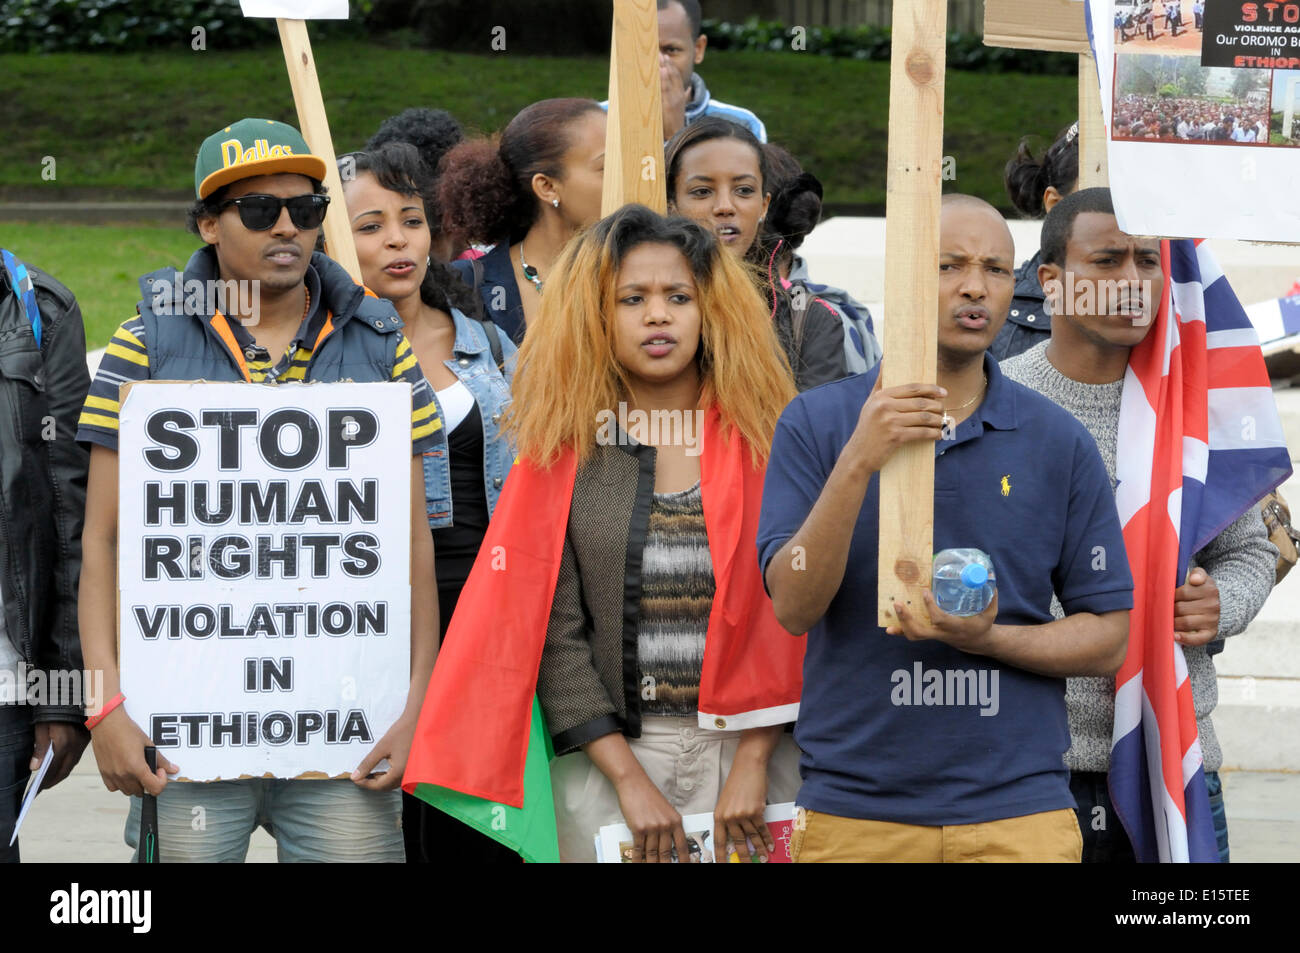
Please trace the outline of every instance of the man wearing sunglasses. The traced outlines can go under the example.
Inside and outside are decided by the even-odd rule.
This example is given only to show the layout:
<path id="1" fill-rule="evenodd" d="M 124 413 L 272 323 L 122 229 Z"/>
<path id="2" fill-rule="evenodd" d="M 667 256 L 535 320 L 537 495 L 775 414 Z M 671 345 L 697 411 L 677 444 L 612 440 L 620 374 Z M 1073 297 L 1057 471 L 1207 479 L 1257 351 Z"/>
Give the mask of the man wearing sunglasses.
<path id="1" fill-rule="evenodd" d="M 357 285 L 340 265 L 313 250 L 329 203 L 321 184 L 326 167 L 291 126 L 263 119 L 244 119 L 213 134 L 200 146 L 195 167 L 196 200 L 188 226 L 205 241 L 180 274 L 168 268 L 142 277 L 138 314 L 122 324 L 106 351 L 79 420 L 78 439 L 92 445 L 81 580 L 80 627 L 86 667 L 104 671 L 104 701 L 120 693 L 115 646 L 119 387 L 140 380 L 409 382 L 412 386 L 411 675 L 405 711 L 347 779 L 303 780 L 244 779 L 203 784 L 167 783 L 177 769 L 160 753 L 156 773 L 143 760 L 150 739 L 129 716 L 130 698 L 93 723 L 92 744 L 107 789 L 157 795 L 161 861 L 242 861 L 256 825 L 272 828 L 281 861 L 404 861 L 399 783 L 436 652 L 437 610 L 432 543 L 424 510 L 422 453 L 447 445 L 432 396 L 393 307 Z M 136 847 L 141 799 L 133 796 L 126 840 Z M 391 769 L 373 776 L 372 769 L 386 757 Z M 193 826 L 201 807 L 206 823 L 200 831 Z"/>

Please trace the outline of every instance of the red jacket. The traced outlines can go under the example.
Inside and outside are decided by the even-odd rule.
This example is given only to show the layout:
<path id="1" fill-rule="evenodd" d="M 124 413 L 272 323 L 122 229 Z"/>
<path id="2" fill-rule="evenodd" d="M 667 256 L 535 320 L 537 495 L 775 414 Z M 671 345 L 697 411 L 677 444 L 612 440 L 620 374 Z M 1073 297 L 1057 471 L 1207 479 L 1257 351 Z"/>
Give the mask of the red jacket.
<path id="1" fill-rule="evenodd" d="M 523 776 L 537 675 L 558 574 L 577 466 L 572 452 L 545 470 L 522 458 L 512 470 L 452 620 L 426 696 L 403 785 L 410 791 L 416 783 L 432 784 L 517 807 L 523 804 Z M 700 725 L 733 730 L 792 722 L 798 715 L 804 641 L 787 633 L 777 622 L 757 565 L 756 535 L 765 469 L 752 467 L 749 447 L 734 430 L 723 440 L 717 411 L 710 409 L 704 422 L 701 461 L 701 494 L 716 584 L 701 675 L 699 711 Z"/>

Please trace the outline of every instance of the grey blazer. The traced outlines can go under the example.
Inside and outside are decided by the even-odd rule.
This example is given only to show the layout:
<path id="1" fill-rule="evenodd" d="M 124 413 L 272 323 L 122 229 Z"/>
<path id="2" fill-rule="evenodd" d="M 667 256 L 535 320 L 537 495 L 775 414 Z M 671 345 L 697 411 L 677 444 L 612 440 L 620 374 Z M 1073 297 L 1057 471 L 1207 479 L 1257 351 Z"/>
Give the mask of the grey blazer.
<path id="1" fill-rule="evenodd" d="M 614 731 L 639 738 L 641 721 L 637 675 L 637 624 L 641 592 L 641 567 L 653 496 L 656 454 L 653 447 L 641 446 L 620 433 L 622 445 L 598 447 L 577 471 L 560 567 L 540 667 L 537 691 L 557 756 Z"/>

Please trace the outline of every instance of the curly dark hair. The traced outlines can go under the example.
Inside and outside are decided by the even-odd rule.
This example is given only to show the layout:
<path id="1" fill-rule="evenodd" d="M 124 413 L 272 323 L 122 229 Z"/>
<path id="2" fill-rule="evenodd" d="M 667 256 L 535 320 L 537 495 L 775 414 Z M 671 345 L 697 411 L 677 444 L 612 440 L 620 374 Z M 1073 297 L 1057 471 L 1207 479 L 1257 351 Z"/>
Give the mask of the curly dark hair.
<path id="1" fill-rule="evenodd" d="M 345 172 L 351 177 L 364 173 L 372 175 L 382 188 L 406 196 L 425 198 L 431 186 L 426 168 L 416 147 L 407 142 L 392 140 L 372 150 L 343 155 L 338 158 L 341 173 Z M 463 282 L 456 271 L 448 265 L 431 257 L 420 289 L 421 301 L 430 306 L 449 312 L 454 307 L 471 316 L 477 316 L 482 306 L 477 293 Z"/>
<path id="2" fill-rule="evenodd" d="M 440 162 L 445 154 L 464 140 L 464 130 L 455 117 L 445 110 L 412 107 L 384 120 L 365 146 L 366 151 L 373 151 L 390 142 L 404 142 L 415 146 L 424 169 L 424 176 L 429 183 L 428 189 L 422 193 L 431 230 L 436 235 L 441 231 L 442 211 L 437 199 L 436 184 Z"/>
<path id="3" fill-rule="evenodd" d="M 386 118 L 366 144 L 367 152 L 392 141 L 405 142 L 415 146 L 430 174 L 435 173 L 439 162 L 444 154 L 464 139 L 463 127 L 449 112 L 440 109 L 408 108 L 399 114 Z"/>
<path id="4" fill-rule="evenodd" d="M 530 105 L 514 117 L 495 141 L 485 139 L 465 141 L 444 155 L 438 171 L 437 198 L 442 211 L 442 229 L 460 241 L 485 243 L 506 241 L 512 244 L 523 238 L 538 216 L 539 201 L 532 190 L 532 179 L 537 173 L 559 178 L 564 156 L 571 146 L 573 123 L 602 109 L 594 100 L 573 98 L 547 99 Z"/>

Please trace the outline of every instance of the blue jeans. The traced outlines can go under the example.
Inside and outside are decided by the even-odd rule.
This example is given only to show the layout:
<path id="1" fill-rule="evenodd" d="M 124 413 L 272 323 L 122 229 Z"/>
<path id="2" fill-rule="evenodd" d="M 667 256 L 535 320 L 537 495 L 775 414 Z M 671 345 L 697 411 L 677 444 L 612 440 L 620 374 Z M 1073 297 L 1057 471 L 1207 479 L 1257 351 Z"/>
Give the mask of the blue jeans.
<path id="1" fill-rule="evenodd" d="M 1206 779 L 1210 805 L 1219 855 L 1221 863 L 1229 863 L 1229 849 L 1228 834 L 1224 801 L 1221 782 L 1217 772 L 1206 772 Z"/>
<path id="2" fill-rule="evenodd" d="M 244 862 L 254 828 L 262 825 L 276 839 L 279 862 L 404 862 L 405 854 L 401 826 L 401 791 L 365 791 L 347 779 L 298 780 L 257 778 L 203 783 L 170 782 L 158 798 L 158 843 L 161 862 Z M 132 796 L 125 834 L 126 843 L 138 851 L 142 799 Z"/>
<path id="3" fill-rule="evenodd" d="M 1107 774 L 1099 772 L 1072 772 L 1070 781 L 1071 791 L 1076 801 L 1076 810 L 1084 841 L 1082 861 L 1086 863 L 1134 863 L 1136 859 L 1127 835 L 1113 810 L 1107 787 Z M 1229 863 L 1228 833 L 1221 781 L 1217 772 L 1206 772 L 1207 789 L 1220 859 L 1222 863 Z"/>

